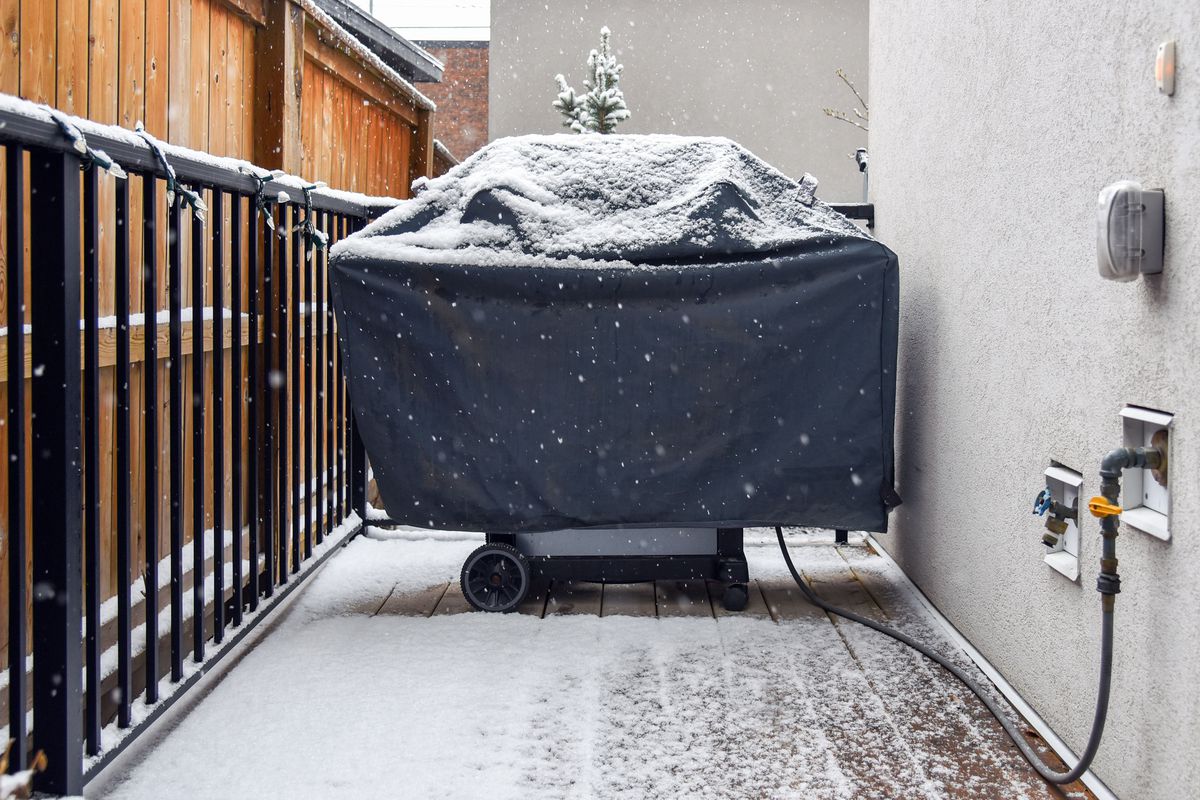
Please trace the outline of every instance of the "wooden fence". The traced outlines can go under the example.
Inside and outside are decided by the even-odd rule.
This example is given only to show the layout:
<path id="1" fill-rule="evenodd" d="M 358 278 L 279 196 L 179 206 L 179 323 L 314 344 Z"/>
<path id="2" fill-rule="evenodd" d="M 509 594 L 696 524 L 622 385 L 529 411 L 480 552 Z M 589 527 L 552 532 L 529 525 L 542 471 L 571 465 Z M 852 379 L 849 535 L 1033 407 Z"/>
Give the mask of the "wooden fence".
<path id="1" fill-rule="evenodd" d="M 371 195 L 407 197 L 411 180 L 432 170 L 433 106 L 307 0 L 0 0 L 0 91 L 102 123 L 131 128 L 140 120 L 158 138 L 192 149 L 241 159 Z"/>
<path id="2" fill-rule="evenodd" d="M 22 767 L 35 747 L 50 757 L 41 788 L 72 795 L 239 638 L 335 542 L 353 534 L 365 512 L 365 459 L 349 411 L 328 290 L 327 251 L 320 238 L 338 241 L 393 204 L 301 189 L 303 182 L 216 160 L 208 154 L 169 148 L 160 157 L 126 131 L 76 121 L 91 148 L 104 150 L 131 173 L 125 181 L 109 177 L 77 150 L 47 112 L 0 95 L 0 138 L 5 180 L 0 226 L 6 257 L 0 273 L 0 302 L 6 317 L 0 345 L 0 451 L 10 455 L 0 496 L 0 601 L 8 689 L 0 694 L 13 744 L 12 768 Z M 184 201 L 193 189 L 209 208 L 204 221 Z M 163 160 L 177 173 L 173 184 Z"/>

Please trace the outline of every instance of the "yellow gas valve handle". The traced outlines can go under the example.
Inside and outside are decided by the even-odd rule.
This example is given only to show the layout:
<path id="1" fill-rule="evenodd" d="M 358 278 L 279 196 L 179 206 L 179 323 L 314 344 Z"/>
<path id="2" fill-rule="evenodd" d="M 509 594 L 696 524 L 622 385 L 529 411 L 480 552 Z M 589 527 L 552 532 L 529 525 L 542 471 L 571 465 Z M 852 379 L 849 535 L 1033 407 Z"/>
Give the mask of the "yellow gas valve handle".
<path id="1" fill-rule="evenodd" d="M 1115 504 L 1110 502 L 1101 496 L 1097 496 L 1090 499 L 1087 505 L 1088 509 L 1093 516 L 1103 519 L 1107 517 L 1120 515 L 1122 508 Z"/>

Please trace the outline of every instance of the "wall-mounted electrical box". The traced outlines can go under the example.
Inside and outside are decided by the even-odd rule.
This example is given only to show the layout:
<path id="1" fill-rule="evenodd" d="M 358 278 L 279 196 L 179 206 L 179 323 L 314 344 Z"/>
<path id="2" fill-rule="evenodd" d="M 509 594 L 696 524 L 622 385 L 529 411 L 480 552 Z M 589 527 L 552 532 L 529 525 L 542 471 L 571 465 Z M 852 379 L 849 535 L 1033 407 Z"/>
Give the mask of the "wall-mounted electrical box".
<path id="1" fill-rule="evenodd" d="M 1066 526 L 1065 531 L 1057 537 L 1057 544 L 1048 548 L 1044 558 L 1046 564 L 1072 581 L 1077 581 L 1080 573 L 1079 567 L 1080 537 L 1077 518 L 1062 520 Z M 1049 491 L 1053 500 L 1078 512 L 1080 495 L 1083 478 L 1080 473 L 1057 464 L 1052 464 L 1044 473 L 1046 487 Z"/>
<path id="2" fill-rule="evenodd" d="M 1169 476 L 1170 456 L 1169 446 L 1173 414 L 1132 405 L 1126 405 L 1121 412 L 1123 427 L 1123 443 L 1125 447 L 1158 447 L 1167 452 L 1167 461 L 1162 470 L 1134 469 L 1126 470 L 1122 478 L 1121 521 L 1125 524 L 1165 541 L 1169 540 L 1170 496 Z"/>
<path id="3" fill-rule="evenodd" d="M 1106 187 L 1099 193 L 1097 224 L 1097 256 L 1099 273 L 1103 278 L 1121 282 L 1135 281 L 1140 275 L 1161 273 L 1163 269 L 1164 241 L 1164 193 L 1162 189 L 1145 189 L 1136 181 L 1122 180 Z"/>

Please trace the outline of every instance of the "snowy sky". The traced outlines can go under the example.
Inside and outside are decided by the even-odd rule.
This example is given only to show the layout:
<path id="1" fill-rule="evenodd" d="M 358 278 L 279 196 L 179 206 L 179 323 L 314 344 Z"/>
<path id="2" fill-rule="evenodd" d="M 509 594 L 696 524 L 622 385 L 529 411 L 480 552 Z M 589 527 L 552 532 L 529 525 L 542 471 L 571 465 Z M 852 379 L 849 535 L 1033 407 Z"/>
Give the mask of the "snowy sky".
<path id="1" fill-rule="evenodd" d="M 370 11 L 384 23 L 396 29 L 405 38 L 416 40 L 489 40 L 490 0 L 352 0 L 359 6 Z"/>

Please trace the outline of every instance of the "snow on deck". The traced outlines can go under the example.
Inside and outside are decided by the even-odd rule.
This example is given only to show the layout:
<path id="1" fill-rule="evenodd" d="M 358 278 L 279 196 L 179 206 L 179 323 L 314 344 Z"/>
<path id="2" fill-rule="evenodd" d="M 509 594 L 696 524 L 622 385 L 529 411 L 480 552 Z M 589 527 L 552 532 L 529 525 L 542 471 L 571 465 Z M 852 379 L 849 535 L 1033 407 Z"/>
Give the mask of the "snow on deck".
<path id="1" fill-rule="evenodd" d="M 379 532 L 378 538 L 358 538 L 313 577 L 279 623 L 167 732 L 107 787 L 91 787 L 89 797 L 133 798 L 246 796 L 255 798 L 510 797 L 791 797 L 822 798 L 1061 797 L 1039 781 L 980 703 L 948 676 L 903 647 L 860 626 L 831 619 L 801 599 L 772 540 L 748 534 L 753 593 L 746 613 L 723 613 L 715 586 L 681 584 L 551 587 L 512 616 L 467 613 L 455 580 L 462 561 L 480 542 L 471 534 L 427 539 Z M 905 587 L 896 569 L 863 545 L 838 548 L 803 536 L 792 549 L 798 566 L 823 596 L 917 634 L 967 663 Z"/>

